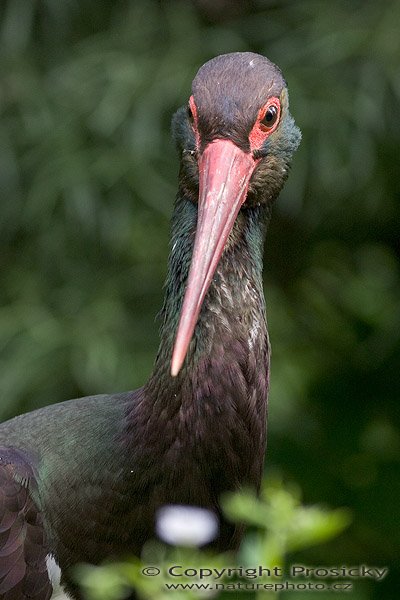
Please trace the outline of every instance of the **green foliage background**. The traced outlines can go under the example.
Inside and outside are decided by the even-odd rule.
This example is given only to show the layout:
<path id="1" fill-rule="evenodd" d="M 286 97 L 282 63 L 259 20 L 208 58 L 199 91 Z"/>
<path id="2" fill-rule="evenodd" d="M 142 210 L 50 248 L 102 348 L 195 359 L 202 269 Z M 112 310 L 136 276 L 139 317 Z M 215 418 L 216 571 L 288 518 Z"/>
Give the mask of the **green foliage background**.
<path id="1" fill-rule="evenodd" d="M 75 396 L 134 388 L 142 384 L 150 372 L 158 338 L 155 316 L 161 305 L 168 249 L 168 224 L 176 188 L 177 161 L 169 133 L 170 116 L 188 97 L 191 80 L 199 66 L 213 55 L 236 50 L 253 50 L 266 55 L 281 67 L 289 83 L 291 109 L 304 135 L 288 182 L 276 206 L 266 245 L 265 282 L 273 356 L 267 471 L 300 483 L 305 501 L 351 507 L 354 525 L 337 539 L 295 558 L 311 564 L 374 564 L 391 566 L 391 577 L 378 584 L 360 580 L 351 596 L 355 600 L 393 599 L 398 566 L 391 560 L 400 545 L 399 421 L 400 361 L 399 185 L 400 93 L 400 4 L 396 1 L 254 0 L 247 2 L 221 0 L 189 2 L 58 0 L 3 0 L 0 6 L 0 247 L 0 365 L 1 419 Z"/>

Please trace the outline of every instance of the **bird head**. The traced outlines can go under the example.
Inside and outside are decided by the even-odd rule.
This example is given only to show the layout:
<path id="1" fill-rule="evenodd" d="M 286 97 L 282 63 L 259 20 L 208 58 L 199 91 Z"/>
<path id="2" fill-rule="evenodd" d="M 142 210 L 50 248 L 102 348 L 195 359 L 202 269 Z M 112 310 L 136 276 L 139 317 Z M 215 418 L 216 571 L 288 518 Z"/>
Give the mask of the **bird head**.
<path id="1" fill-rule="evenodd" d="M 198 205 L 197 228 L 188 280 L 172 357 L 171 375 L 177 375 L 182 365 L 197 322 L 203 301 L 239 211 L 257 205 L 270 204 L 278 195 L 287 176 L 293 152 L 299 145 L 301 134 L 289 112 L 287 87 L 279 68 L 262 56 L 247 52 L 221 55 L 204 64 L 199 70 L 192 84 L 192 92 L 187 107 L 179 110 L 173 118 L 173 133 L 181 154 L 181 184 L 185 196 Z"/>

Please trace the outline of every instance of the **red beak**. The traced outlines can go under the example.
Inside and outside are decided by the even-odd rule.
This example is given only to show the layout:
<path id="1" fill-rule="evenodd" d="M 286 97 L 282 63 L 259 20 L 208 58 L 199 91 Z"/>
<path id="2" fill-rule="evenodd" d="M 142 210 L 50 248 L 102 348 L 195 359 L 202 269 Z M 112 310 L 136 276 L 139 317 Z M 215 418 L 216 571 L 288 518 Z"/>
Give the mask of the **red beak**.
<path id="1" fill-rule="evenodd" d="M 171 372 L 172 376 L 176 376 L 182 367 L 198 318 L 203 301 L 238 213 L 247 196 L 248 184 L 256 164 L 251 155 L 244 152 L 229 140 L 218 140 L 212 142 L 205 148 L 199 160 L 199 191 L 197 228 L 187 285 L 172 357 Z"/>

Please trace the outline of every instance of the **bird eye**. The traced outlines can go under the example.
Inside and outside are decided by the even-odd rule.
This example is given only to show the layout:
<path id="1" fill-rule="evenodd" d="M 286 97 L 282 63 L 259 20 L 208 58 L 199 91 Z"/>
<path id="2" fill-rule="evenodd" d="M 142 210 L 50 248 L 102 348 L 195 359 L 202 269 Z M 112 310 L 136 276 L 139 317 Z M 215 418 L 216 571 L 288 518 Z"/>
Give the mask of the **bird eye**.
<path id="1" fill-rule="evenodd" d="M 190 122 L 192 125 L 194 122 L 194 118 L 192 110 L 190 106 L 190 104 L 188 104 L 187 107 L 187 115 Z"/>
<path id="2" fill-rule="evenodd" d="M 260 121 L 261 127 L 264 131 L 267 131 L 271 129 L 276 123 L 279 116 L 279 111 L 278 107 L 274 104 L 271 104 L 266 111 L 265 115 L 264 116 Z"/>

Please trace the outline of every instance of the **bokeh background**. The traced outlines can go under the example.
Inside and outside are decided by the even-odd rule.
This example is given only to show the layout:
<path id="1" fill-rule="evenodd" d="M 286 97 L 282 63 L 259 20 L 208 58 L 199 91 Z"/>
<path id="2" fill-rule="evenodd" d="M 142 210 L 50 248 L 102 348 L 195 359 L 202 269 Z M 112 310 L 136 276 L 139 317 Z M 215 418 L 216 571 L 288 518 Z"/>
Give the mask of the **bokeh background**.
<path id="1" fill-rule="evenodd" d="M 350 507 L 354 518 L 350 528 L 333 541 L 294 558 L 308 564 L 389 566 L 392 574 L 381 583 L 359 580 L 349 597 L 357 600 L 394 599 L 399 565 L 394 559 L 400 548 L 399 409 L 400 376 L 399 167 L 400 113 L 400 2 L 368 0 L 282 0 L 156 2 L 152 0 L 2 0 L 0 7 L 0 300 L 0 418 L 4 418 L 76 396 L 130 389 L 141 385 L 150 373 L 158 342 L 156 315 L 161 305 L 168 250 L 169 223 L 176 187 L 178 164 L 168 128 L 173 111 L 187 100 L 194 73 L 203 62 L 220 53 L 247 49 L 265 54 L 282 68 L 289 84 L 291 109 L 304 135 L 288 182 L 275 208 L 265 250 L 265 287 L 273 352 L 267 473 L 301 486 L 304 502 Z"/>

